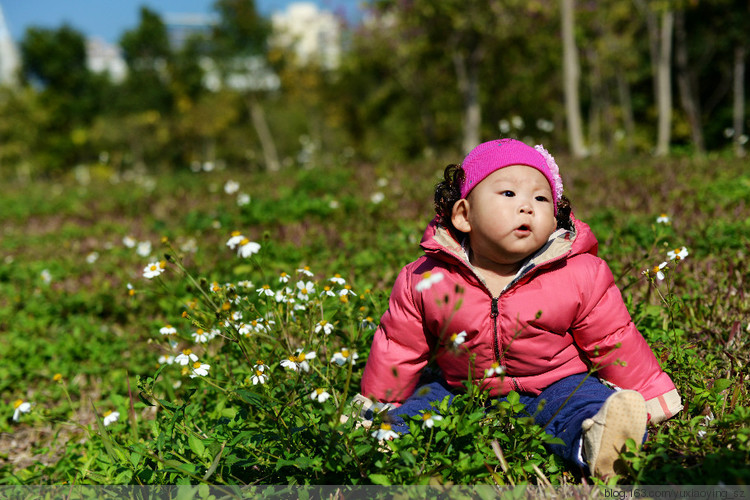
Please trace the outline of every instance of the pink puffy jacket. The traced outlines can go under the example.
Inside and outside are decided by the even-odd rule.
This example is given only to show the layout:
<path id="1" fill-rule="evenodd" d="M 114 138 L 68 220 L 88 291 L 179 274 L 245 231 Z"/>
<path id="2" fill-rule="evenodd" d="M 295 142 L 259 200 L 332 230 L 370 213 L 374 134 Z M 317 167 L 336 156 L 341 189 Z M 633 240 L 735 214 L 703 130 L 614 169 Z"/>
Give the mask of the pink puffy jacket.
<path id="1" fill-rule="evenodd" d="M 513 390 L 537 395 L 545 388 L 564 377 L 597 368 L 599 377 L 621 388 L 637 390 L 644 396 L 652 423 L 665 420 L 682 409 L 681 400 L 670 377 L 663 371 L 647 343 L 634 326 L 607 264 L 596 256 L 598 244 L 588 225 L 576 220 L 574 232 L 558 230 L 543 249 L 530 260 L 511 284 L 497 297 L 493 297 L 471 265 L 461 244 L 433 220 L 426 230 L 421 243 L 425 255 L 404 267 L 395 281 L 389 305 L 375 334 L 362 379 L 361 394 L 381 401 L 399 404 L 413 393 L 422 369 L 434 358 L 450 386 L 461 387 L 466 379 L 482 382 L 492 395 L 504 395 Z M 483 378 L 494 362 L 505 368 L 505 372 Z M 465 341 L 457 346 L 452 338 L 465 331 Z"/>

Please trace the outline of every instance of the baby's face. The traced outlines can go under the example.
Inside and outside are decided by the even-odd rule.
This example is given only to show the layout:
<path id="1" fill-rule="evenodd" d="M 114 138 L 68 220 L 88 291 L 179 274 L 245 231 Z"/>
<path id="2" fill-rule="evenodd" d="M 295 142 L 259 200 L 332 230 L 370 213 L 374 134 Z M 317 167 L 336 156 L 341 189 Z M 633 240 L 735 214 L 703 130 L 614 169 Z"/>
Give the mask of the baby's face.
<path id="1" fill-rule="evenodd" d="M 550 186 L 543 174 L 534 168 L 522 165 L 514 165 L 495 171 L 479 183 L 467 196 L 468 211 L 467 222 L 471 248 L 475 258 L 502 265 L 516 264 L 535 252 L 544 245 L 556 227 L 552 194 Z"/>

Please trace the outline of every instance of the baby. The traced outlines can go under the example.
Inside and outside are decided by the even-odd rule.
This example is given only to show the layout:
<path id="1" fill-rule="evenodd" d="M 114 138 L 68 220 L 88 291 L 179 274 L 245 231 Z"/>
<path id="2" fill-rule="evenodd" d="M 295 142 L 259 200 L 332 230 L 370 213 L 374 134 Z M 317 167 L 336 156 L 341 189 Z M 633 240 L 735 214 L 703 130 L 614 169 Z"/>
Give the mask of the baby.
<path id="1" fill-rule="evenodd" d="M 615 464 L 626 440 L 644 441 L 647 422 L 659 423 L 683 409 L 676 388 L 633 323 L 607 264 L 597 256 L 598 243 L 588 226 L 573 217 L 554 158 L 541 146 L 531 147 L 517 140 L 504 139 L 481 143 L 468 154 L 461 165 L 449 165 L 435 195 L 436 217 L 428 226 L 420 243 L 425 254 L 402 269 L 393 288 L 388 307 L 375 334 L 360 387 L 363 395 L 397 408 L 390 410 L 396 430 L 408 431 L 401 418 L 431 409 L 431 404 L 462 389 L 463 382 L 470 379 L 499 398 L 514 390 L 545 430 L 566 444 L 550 446 L 551 451 L 605 478 L 616 473 Z M 425 367 L 434 358 L 441 372 L 441 379 L 415 391 Z"/>

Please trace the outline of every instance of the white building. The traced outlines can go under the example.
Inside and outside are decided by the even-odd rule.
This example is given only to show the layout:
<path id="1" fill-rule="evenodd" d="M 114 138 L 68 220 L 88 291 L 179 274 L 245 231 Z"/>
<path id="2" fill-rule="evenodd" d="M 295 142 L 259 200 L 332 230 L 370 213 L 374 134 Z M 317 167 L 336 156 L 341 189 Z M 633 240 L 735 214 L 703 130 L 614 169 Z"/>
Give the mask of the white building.
<path id="1" fill-rule="evenodd" d="M 9 30 L 6 24 L 1 5 L 0 7 L 0 85 L 12 85 L 17 83 L 17 74 L 20 64 L 20 59 L 17 48 L 12 38 Z"/>
<path id="2" fill-rule="evenodd" d="M 127 74 L 127 65 L 118 46 L 113 45 L 99 38 L 91 38 L 86 40 L 87 66 L 89 70 L 95 73 L 107 73 L 114 83 L 119 83 L 123 81 Z"/>
<path id="3" fill-rule="evenodd" d="M 339 65 L 341 53 L 341 26 L 339 21 L 333 13 L 319 10 L 315 4 L 308 2 L 297 2 L 289 5 L 285 11 L 272 14 L 271 19 L 273 28 L 272 45 L 288 50 L 293 50 L 299 64 L 304 65 L 315 63 L 326 69 L 336 69 Z"/>

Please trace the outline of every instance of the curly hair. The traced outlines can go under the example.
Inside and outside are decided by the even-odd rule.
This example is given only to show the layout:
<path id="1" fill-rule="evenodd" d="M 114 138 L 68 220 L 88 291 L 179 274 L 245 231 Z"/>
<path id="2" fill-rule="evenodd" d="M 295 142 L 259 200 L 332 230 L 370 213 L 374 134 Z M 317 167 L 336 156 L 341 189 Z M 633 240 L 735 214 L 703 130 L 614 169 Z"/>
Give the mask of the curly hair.
<path id="1" fill-rule="evenodd" d="M 454 164 L 450 164 L 444 169 L 443 180 L 436 185 L 434 199 L 435 210 L 440 224 L 450 230 L 453 235 L 459 237 L 464 234 L 455 227 L 452 222 L 452 213 L 454 204 L 461 198 L 461 185 L 464 179 L 464 172 L 460 165 Z M 562 229 L 573 230 L 573 224 L 571 216 L 572 208 L 569 199 L 563 194 L 557 204 L 557 229 Z"/>

